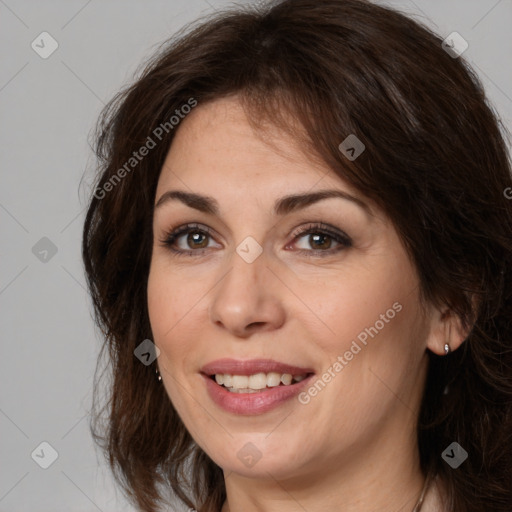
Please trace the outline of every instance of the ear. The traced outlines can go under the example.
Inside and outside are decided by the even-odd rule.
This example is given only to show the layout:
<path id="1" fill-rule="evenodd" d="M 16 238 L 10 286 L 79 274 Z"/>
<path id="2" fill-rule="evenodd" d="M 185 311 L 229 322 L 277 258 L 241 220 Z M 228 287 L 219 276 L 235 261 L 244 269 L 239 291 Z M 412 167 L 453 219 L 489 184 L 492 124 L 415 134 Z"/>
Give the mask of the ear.
<path id="1" fill-rule="evenodd" d="M 441 309 L 433 308 L 431 318 L 431 327 L 429 335 L 427 339 L 427 347 L 434 353 L 441 356 L 445 356 L 445 344 L 449 344 L 450 352 L 457 350 L 469 335 L 470 329 L 463 329 L 462 323 L 459 316 L 455 314 L 449 308 Z"/>

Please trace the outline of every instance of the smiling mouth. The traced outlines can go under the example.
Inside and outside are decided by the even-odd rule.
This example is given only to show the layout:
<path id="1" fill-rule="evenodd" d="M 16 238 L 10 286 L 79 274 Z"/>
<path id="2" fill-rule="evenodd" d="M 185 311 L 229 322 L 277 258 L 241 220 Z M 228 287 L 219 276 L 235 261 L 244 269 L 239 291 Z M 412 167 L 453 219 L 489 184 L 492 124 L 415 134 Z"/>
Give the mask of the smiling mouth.
<path id="1" fill-rule="evenodd" d="M 266 373 L 261 372 L 251 375 L 237 375 L 216 373 L 208 377 L 220 386 L 233 393 L 258 393 L 270 389 L 278 387 L 288 387 L 298 383 L 313 374 L 311 373 L 306 373 L 298 375 L 294 375 L 287 373 L 272 372 Z"/>

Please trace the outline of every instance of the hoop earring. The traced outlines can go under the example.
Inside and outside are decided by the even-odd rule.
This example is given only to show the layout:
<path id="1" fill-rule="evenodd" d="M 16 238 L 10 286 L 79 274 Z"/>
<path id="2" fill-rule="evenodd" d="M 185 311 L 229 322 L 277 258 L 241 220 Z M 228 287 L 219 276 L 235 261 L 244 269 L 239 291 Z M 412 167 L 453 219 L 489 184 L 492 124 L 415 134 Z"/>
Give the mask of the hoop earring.
<path id="1" fill-rule="evenodd" d="M 449 354 L 451 350 L 449 344 L 447 343 L 445 343 L 444 348 L 444 354 L 445 356 Z"/>
<path id="2" fill-rule="evenodd" d="M 162 380 L 162 378 L 159 372 L 158 368 L 155 368 L 155 375 L 158 382 L 161 382 Z"/>

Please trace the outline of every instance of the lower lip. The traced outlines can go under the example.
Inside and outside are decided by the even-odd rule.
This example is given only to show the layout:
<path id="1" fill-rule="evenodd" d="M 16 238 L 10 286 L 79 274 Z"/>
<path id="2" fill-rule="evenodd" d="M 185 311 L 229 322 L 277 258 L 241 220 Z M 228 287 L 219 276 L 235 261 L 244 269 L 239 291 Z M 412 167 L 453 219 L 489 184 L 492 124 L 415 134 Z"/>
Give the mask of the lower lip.
<path id="1" fill-rule="evenodd" d="M 267 388 L 255 393 L 237 393 L 231 392 L 206 375 L 200 374 L 205 380 L 208 393 L 210 397 L 215 403 L 228 412 L 237 414 L 252 415 L 261 414 L 271 410 L 289 400 L 300 393 L 307 385 L 314 375 L 313 373 L 301 381 L 290 385 L 281 385 L 271 388 Z"/>

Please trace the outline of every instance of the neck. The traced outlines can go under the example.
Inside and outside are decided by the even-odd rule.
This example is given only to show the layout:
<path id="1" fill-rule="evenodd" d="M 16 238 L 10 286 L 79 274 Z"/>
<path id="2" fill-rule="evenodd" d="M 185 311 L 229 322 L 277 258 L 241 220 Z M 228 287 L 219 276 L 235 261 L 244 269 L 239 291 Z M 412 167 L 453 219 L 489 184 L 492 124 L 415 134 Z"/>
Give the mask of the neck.
<path id="1" fill-rule="evenodd" d="M 421 508 L 420 512 L 444 512 L 448 510 L 446 503 L 447 503 L 446 490 L 440 481 L 435 477 L 431 479 L 431 480 L 428 488 L 424 498 L 423 504 Z"/>

